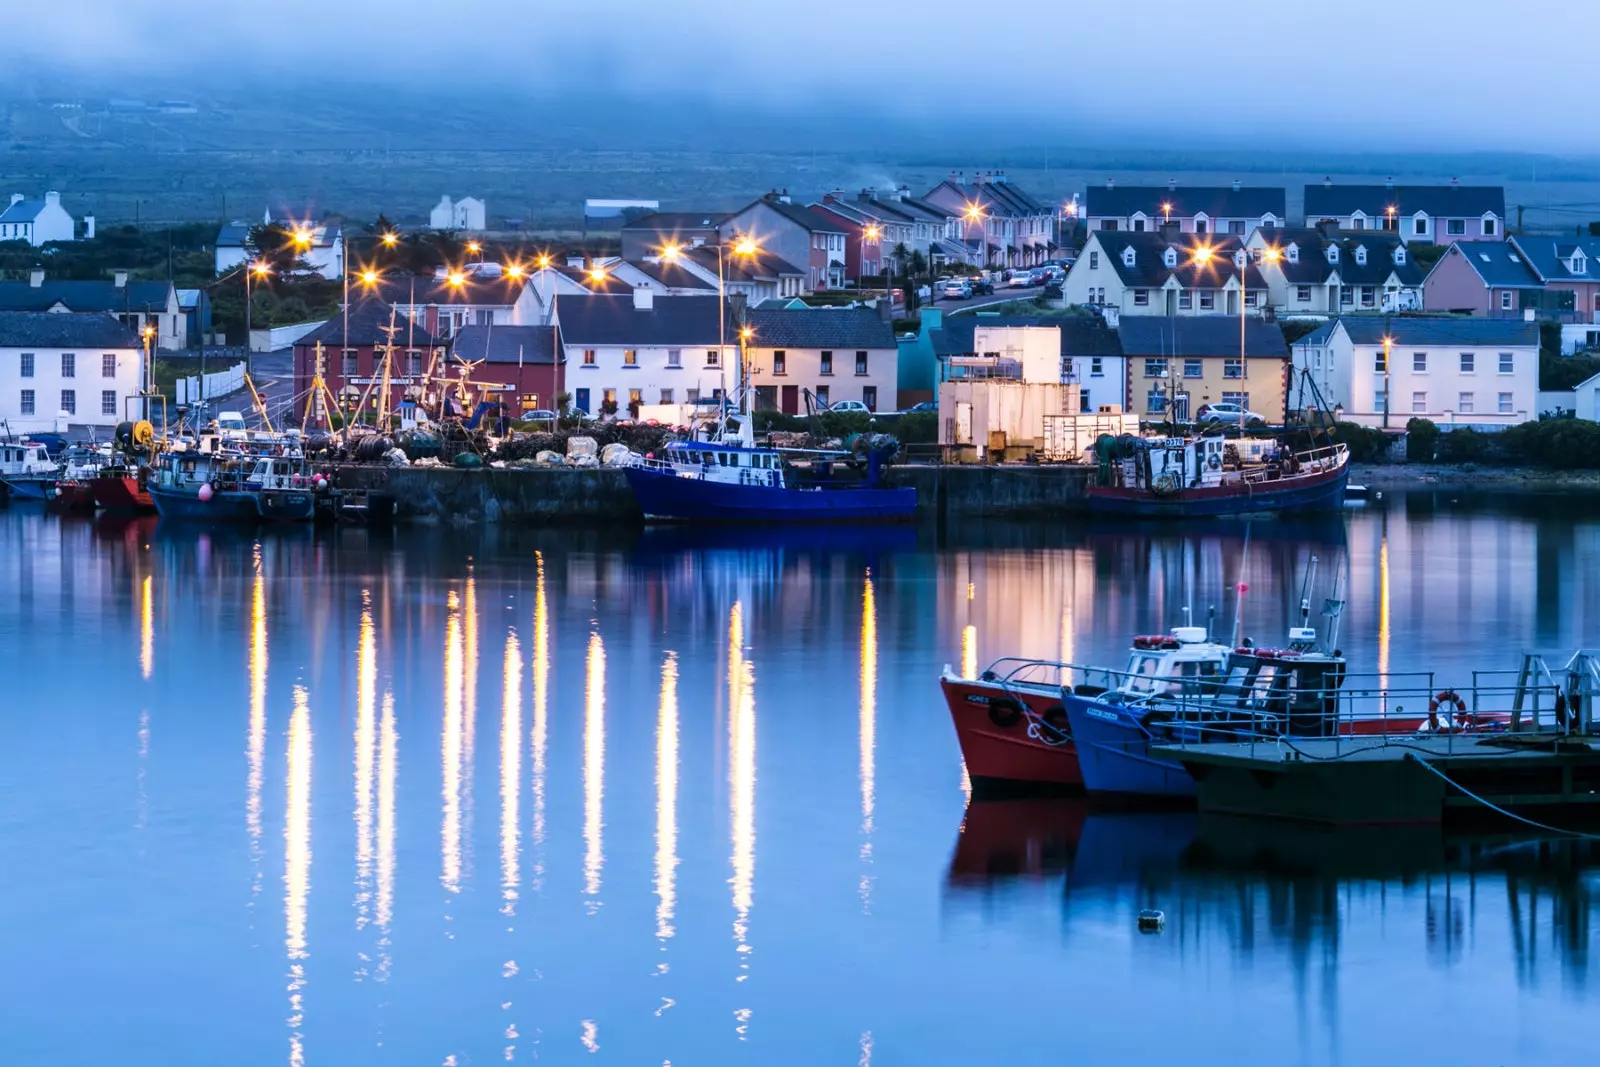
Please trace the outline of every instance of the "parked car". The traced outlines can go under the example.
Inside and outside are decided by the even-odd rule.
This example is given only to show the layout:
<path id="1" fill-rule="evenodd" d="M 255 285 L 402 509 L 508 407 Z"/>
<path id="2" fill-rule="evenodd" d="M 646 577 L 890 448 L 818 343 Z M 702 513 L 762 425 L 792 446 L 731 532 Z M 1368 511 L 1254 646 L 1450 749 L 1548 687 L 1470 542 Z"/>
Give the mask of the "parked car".
<path id="1" fill-rule="evenodd" d="M 1047 268 L 1041 267 L 1035 267 L 1028 272 L 1030 283 L 1036 285 L 1042 285 L 1051 279 L 1051 273 Z"/>
<path id="2" fill-rule="evenodd" d="M 968 284 L 972 295 L 992 295 L 994 291 L 994 287 L 991 281 L 979 279 Z"/>
<path id="3" fill-rule="evenodd" d="M 556 411 L 545 409 L 536 409 L 523 412 L 521 416 L 521 421 L 534 422 L 545 422 L 554 423 L 557 419 Z"/>
<path id="4" fill-rule="evenodd" d="M 1034 284 L 1028 271 L 1017 271 L 1012 274 L 1006 285 L 1010 288 L 1020 288 L 1029 287 Z"/>
<path id="5" fill-rule="evenodd" d="M 1229 424 L 1251 426 L 1264 426 L 1267 422 L 1266 418 L 1260 414 L 1251 411 L 1236 402 L 1219 402 L 1200 406 L 1195 417 L 1198 423 L 1213 424 Z"/>
<path id="6" fill-rule="evenodd" d="M 940 283 L 939 296 L 949 299 L 966 299 L 972 296 L 971 286 L 963 279 L 949 278 Z"/>
<path id="7" fill-rule="evenodd" d="M 901 414 L 937 413 L 937 403 L 933 401 L 925 401 L 916 404 L 902 411 Z"/>
<path id="8" fill-rule="evenodd" d="M 871 410 L 862 401 L 844 400 L 832 404 L 827 410 L 832 412 L 872 414 Z"/>

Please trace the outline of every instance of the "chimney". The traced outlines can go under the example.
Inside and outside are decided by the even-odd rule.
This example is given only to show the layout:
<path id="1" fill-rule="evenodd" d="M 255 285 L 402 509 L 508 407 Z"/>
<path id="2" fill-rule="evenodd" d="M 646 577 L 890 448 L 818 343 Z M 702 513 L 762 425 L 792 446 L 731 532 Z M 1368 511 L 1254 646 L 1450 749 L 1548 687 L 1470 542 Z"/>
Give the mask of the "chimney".
<path id="1" fill-rule="evenodd" d="M 35 267 L 30 270 L 29 275 L 29 283 L 31 288 L 38 288 L 42 287 L 45 277 L 45 270 L 41 267 Z"/>
<path id="2" fill-rule="evenodd" d="M 792 202 L 788 189 L 784 188 L 778 198 L 778 203 L 789 204 Z"/>
<path id="3" fill-rule="evenodd" d="M 1167 185 L 1169 192 L 1175 192 L 1177 184 L 1177 178 L 1173 177 L 1168 180 Z"/>
<path id="4" fill-rule="evenodd" d="M 1316 228 L 1320 236 L 1329 240 L 1333 240 L 1337 238 L 1339 234 L 1339 224 L 1337 219 L 1322 219 L 1316 224 Z"/>
<path id="5" fill-rule="evenodd" d="M 1111 178 L 1107 178 L 1105 185 L 1106 190 L 1114 190 L 1115 186 L 1115 180 Z"/>
<path id="6" fill-rule="evenodd" d="M 10 197 L 10 205 L 13 206 L 20 202 L 25 198 L 23 194 L 19 193 L 13 193 Z"/>
<path id="7" fill-rule="evenodd" d="M 83 236 L 85 240 L 93 240 L 96 234 L 95 227 L 96 223 L 95 216 L 91 215 L 86 215 L 83 220 L 84 232 Z"/>
<path id="8" fill-rule="evenodd" d="M 118 289 L 122 289 L 126 288 L 128 281 L 128 271 L 125 269 L 120 269 L 113 272 L 114 287 Z"/>
<path id="9" fill-rule="evenodd" d="M 56 191 L 47 191 L 45 195 L 45 204 L 53 206 L 59 206 L 60 194 Z"/>
<path id="10" fill-rule="evenodd" d="M 909 198 L 910 190 L 909 185 L 901 184 L 895 189 L 895 200 L 903 201 Z"/>
<path id="11" fill-rule="evenodd" d="M 1394 186 L 1394 181 L 1393 176 L 1386 176 L 1385 185 L 1386 190 L 1393 190 Z"/>
<path id="12" fill-rule="evenodd" d="M 1237 192 L 1241 191 L 1241 182 L 1237 179 L 1232 182 L 1232 191 Z"/>
<path id="13" fill-rule="evenodd" d="M 636 311 L 653 311 L 653 291 L 648 285 L 642 285 L 633 289 L 633 305 Z"/>
<path id="14" fill-rule="evenodd" d="M 1323 184 L 1325 188 L 1331 188 L 1332 183 L 1331 176 L 1325 176 Z"/>
<path id="15" fill-rule="evenodd" d="M 859 199 L 863 201 L 871 201 L 875 199 L 876 191 L 871 188 L 864 188 L 860 190 Z"/>
<path id="16" fill-rule="evenodd" d="M 569 256 L 566 261 L 566 267 L 582 270 L 585 266 L 585 258 L 582 256 Z"/>
<path id="17" fill-rule="evenodd" d="M 949 174 L 948 181 L 953 184 L 959 184 L 960 180 L 960 173 L 952 169 Z"/>
<path id="18" fill-rule="evenodd" d="M 1452 177 L 1451 182 L 1451 188 L 1459 188 L 1459 181 L 1457 177 Z"/>

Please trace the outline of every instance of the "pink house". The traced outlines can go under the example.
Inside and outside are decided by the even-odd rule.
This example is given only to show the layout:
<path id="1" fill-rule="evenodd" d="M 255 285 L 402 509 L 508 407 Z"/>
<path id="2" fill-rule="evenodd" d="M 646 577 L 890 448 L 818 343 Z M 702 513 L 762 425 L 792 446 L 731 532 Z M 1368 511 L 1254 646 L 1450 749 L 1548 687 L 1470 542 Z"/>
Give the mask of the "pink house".
<path id="1" fill-rule="evenodd" d="M 1423 301 L 1425 310 L 1468 314 L 1491 318 L 1523 318 L 1525 307 L 1539 307 L 1545 284 L 1513 244 L 1500 241 L 1461 241 L 1453 244 L 1439 260 L 1423 281 Z"/>

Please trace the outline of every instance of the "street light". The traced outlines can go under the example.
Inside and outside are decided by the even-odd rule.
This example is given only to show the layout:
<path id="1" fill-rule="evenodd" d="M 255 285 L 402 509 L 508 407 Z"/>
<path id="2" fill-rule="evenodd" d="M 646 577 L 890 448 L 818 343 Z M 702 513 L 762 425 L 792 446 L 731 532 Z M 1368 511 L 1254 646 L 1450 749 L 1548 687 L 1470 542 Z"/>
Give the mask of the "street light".
<path id="1" fill-rule="evenodd" d="M 970 233 L 971 224 L 981 221 L 985 214 L 983 207 L 978 202 L 968 202 L 964 211 L 964 216 L 968 223 L 967 233 Z M 980 243 L 983 263 L 988 261 L 986 234 L 980 229 Z"/>
<path id="2" fill-rule="evenodd" d="M 251 277 L 264 278 L 271 273 L 269 266 L 257 259 L 247 264 L 244 276 L 246 303 L 245 314 L 246 336 L 246 375 L 250 376 L 253 366 L 252 356 L 251 331 L 252 298 L 251 289 Z"/>
<path id="3" fill-rule="evenodd" d="M 452 288 L 460 288 L 464 286 L 466 281 L 466 277 L 465 273 L 459 270 L 452 270 L 447 274 L 446 279 L 447 284 Z"/>
<path id="4" fill-rule="evenodd" d="M 875 243 L 879 243 L 882 235 L 882 228 L 876 223 L 865 225 L 862 229 L 860 248 L 860 261 L 858 275 L 858 285 L 866 273 L 866 245 L 869 239 Z M 881 264 L 882 257 L 880 244 L 880 253 L 879 258 Z"/>
<path id="5" fill-rule="evenodd" d="M 392 230 L 383 232 L 380 238 L 382 244 L 388 248 L 393 248 L 398 244 L 399 238 L 397 234 Z"/>
<path id="6" fill-rule="evenodd" d="M 504 266 L 504 272 L 507 277 L 513 280 L 519 280 L 523 278 L 526 272 L 525 268 L 518 262 L 512 262 Z"/>
<path id="7" fill-rule="evenodd" d="M 1384 397 L 1383 402 L 1382 425 L 1384 429 L 1389 429 L 1389 414 L 1392 406 L 1390 392 L 1390 368 L 1393 340 L 1392 336 L 1387 330 L 1382 339 L 1384 354 Z"/>
<path id="8" fill-rule="evenodd" d="M 719 339 L 718 362 L 719 374 L 723 387 L 721 391 L 725 403 L 726 397 L 725 363 L 726 347 L 726 293 L 724 247 L 720 239 L 715 247 L 717 251 Z M 756 241 L 747 234 L 735 235 L 732 246 L 732 253 L 739 258 L 752 258 L 761 252 Z M 741 332 L 741 338 L 749 327 L 745 327 Z"/>

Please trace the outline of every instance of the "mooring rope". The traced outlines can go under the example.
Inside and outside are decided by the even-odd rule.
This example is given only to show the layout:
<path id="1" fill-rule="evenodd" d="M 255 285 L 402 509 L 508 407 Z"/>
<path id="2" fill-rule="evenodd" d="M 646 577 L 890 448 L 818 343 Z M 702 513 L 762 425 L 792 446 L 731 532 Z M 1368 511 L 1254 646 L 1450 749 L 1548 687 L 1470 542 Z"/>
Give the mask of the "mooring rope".
<path id="1" fill-rule="evenodd" d="M 1464 795 L 1493 811 L 1515 821 L 1540 830 L 1590 840 L 1600 840 L 1600 834 L 1587 833 L 1544 824 L 1513 813 L 1499 806 L 1458 784 L 1443 772 L 1412 753 L 1407 753 L 1405 758 L 1415 762 Z"/>

